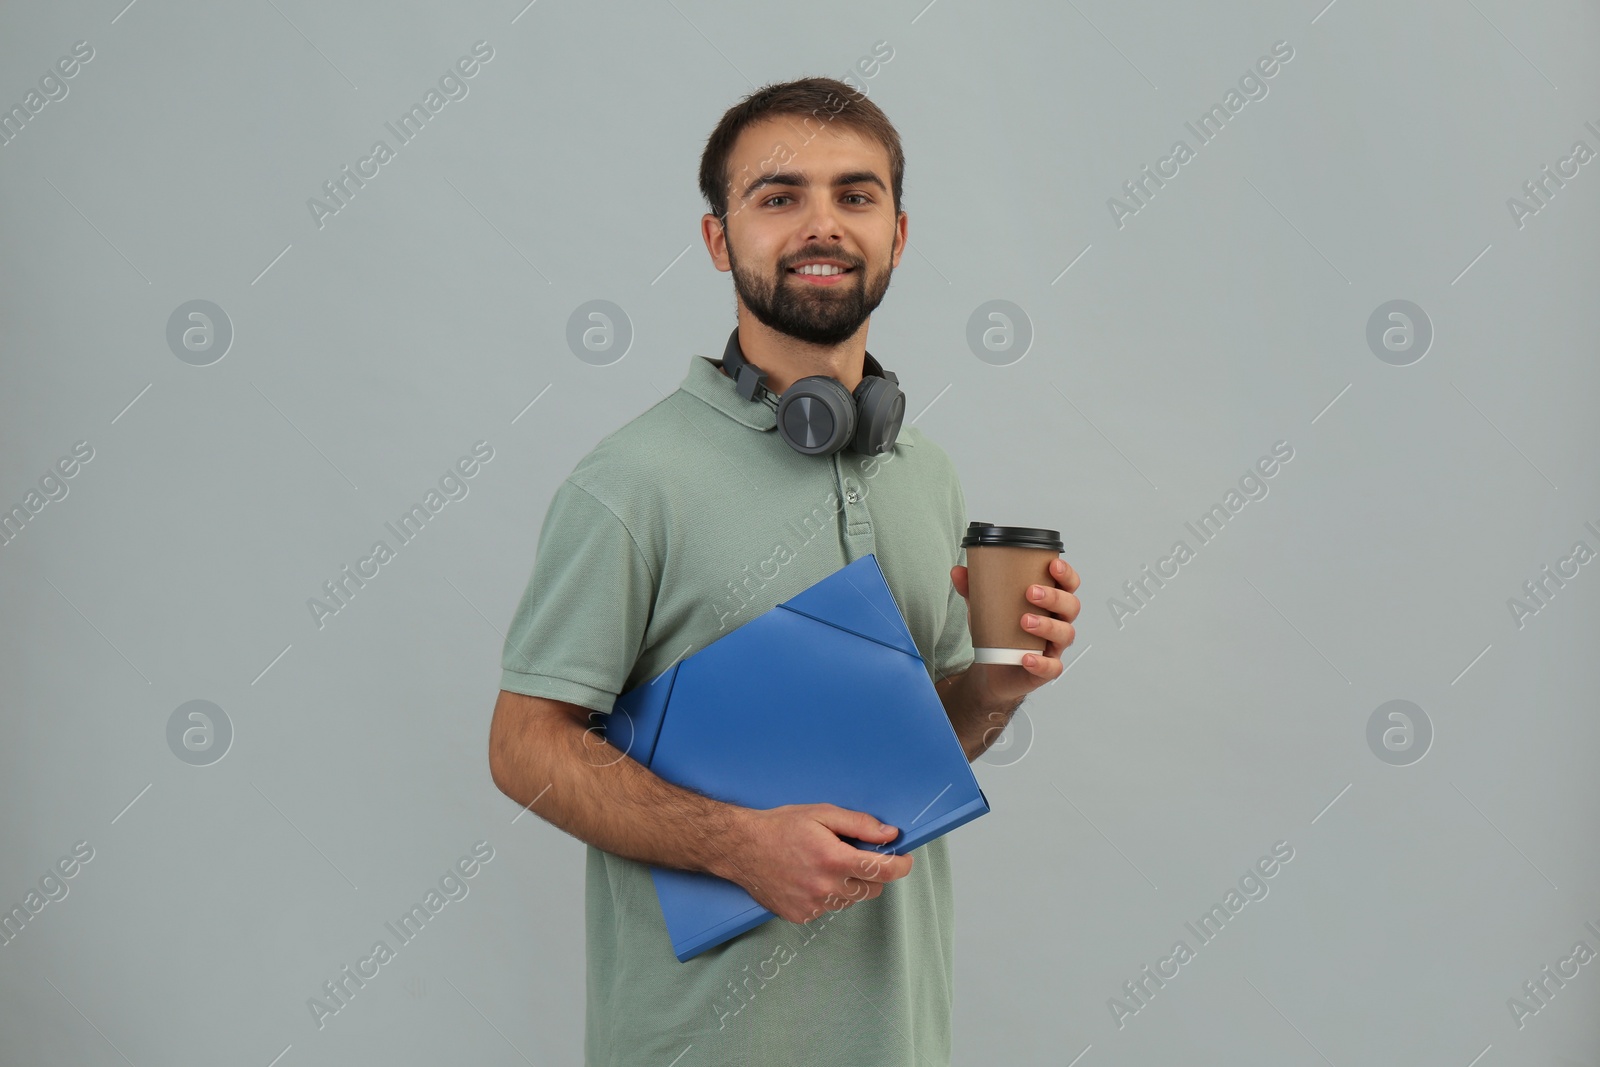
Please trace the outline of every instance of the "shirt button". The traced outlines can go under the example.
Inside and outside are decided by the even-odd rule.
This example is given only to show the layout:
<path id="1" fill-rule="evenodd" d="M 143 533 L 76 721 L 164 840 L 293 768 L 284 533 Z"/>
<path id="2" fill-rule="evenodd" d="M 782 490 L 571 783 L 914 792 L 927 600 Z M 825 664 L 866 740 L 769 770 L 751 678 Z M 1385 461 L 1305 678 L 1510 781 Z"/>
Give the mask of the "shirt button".
<path id="1" fill-rule="evenodd" d="M 846 492 L 846 498 L 849 503 L 854 504 L 858 502 L 859 498 L 857 490 L 853 487 Z"/>

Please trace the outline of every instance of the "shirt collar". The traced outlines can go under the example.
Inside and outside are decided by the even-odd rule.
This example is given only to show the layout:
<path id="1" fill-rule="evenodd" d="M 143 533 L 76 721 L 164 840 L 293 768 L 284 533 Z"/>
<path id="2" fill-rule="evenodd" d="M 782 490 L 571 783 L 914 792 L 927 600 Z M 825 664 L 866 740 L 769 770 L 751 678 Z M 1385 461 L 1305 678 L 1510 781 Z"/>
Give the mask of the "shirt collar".
<path id="1" fill-rule="evenodd" d="M 714 362 L 708 357 L 696 355 L 691 357 L 689 372 L 681 386 L 682 390 L 694 395 L 725 415 L 750 428 L 762 431 L 774 431 L 776 427 L 776 413 L 763 402 L 749 401 L 739 395 L 734 381 L 720 370 L 720 360 Z"/>
<path id="2" fill-rule="evenodd" d="M 714 361 L 708 357 L 696 355 L 691 357 L 689 371 L 680 388 L 744 426 L 763 432 L 776 430 L 776 412 L 765 403 L 747 400 L 739 394 L 734 381 L 720 370 L 720 360 Z M 894 444 L 911 446 L 914 442 L 903 424 Z"/>

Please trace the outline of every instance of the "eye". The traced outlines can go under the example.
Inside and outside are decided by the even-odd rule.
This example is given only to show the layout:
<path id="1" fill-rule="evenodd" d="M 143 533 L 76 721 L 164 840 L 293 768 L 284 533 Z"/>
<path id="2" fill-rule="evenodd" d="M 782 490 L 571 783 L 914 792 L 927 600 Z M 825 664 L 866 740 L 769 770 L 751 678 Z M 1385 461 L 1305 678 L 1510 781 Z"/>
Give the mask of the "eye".
<path id="1" fill-rule="evenodd" d="M 786 194 L 779 194 L 769 198 L 763 202 L 763 206 L 769 206 L 776 200 L 786 200 L 791 198 Z"/>
<path id="2" fill-rule="evenodd" d="M 861 200 L 863 206 L 871 203 L 870 196 L 862 193 L 852 193 L 846 195 L 845 199 L 855 198 Z"/>

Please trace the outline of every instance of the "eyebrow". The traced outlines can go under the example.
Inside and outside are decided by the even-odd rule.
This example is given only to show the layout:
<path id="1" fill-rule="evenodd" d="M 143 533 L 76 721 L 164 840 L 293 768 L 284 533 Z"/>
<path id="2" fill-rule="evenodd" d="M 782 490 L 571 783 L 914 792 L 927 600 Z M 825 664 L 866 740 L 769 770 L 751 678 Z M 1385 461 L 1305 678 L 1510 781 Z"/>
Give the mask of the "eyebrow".
<path id="1" fill-rule="evenodd" d="M 745 189 L 740 199 L 749 199 L 757 190 L 770 185 L 787 186 L 805 188 L 810 186 L 811 182 L 803 173 L 794 171 L 782 171 L 756 177 Z M 842 173 L 833 180 L 832 184 L 835 188 L 854 185 L 874 185 L 886 194 L 888 191 L 882 180 L 875 172 L 869 170 Z"/>

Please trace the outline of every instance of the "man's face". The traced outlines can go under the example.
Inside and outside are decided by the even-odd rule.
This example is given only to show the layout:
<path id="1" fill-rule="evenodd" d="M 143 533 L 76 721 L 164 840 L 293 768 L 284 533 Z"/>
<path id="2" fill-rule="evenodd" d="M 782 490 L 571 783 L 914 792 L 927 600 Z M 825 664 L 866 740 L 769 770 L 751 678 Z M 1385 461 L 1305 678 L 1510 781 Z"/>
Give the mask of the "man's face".
<path id="1" fill-rule="evenodd" d="M 731 270 L 739 300 L 767 327 L 807 343 L 834 346 L 854 336 L 883 299 L 905 243 L 906 215 L 894 212 L 887 150 L 876 141 L 818 117 L 784 117 L 754 123 L 742 132 L 729 159 L 728 219 L 725 232 L 712 215 L 705 216 L 704 231 L 718 269 Z M 795 269 L 818 260 L 847 268 L 838 275 L 808 275 Z"/>

